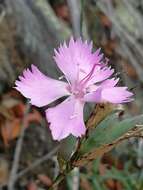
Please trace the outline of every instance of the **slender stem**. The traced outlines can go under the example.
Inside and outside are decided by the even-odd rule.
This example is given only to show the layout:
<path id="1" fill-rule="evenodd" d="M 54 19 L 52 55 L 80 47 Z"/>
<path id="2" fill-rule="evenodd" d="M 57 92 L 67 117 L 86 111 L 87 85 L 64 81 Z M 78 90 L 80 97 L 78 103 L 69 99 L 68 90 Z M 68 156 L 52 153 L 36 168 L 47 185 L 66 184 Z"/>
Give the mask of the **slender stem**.
<path id="1" fill-rule="evenodd" d="M 49 190 L 53 190 L 54 189 L 58 186 L 60 182 L 63 182 L 61 181 L 65 178 L 65 174 L 64 173 L 60 173 L 55 180 L 52 185 L 49 189 Z"/>
<path id="2" fill-rule="evenodd" d="M 73 181 L 72 190 L 78 190 L 79 188 L 79 168 L 77 167 L 75 167 L 72 172 L 73 174 Z"/>

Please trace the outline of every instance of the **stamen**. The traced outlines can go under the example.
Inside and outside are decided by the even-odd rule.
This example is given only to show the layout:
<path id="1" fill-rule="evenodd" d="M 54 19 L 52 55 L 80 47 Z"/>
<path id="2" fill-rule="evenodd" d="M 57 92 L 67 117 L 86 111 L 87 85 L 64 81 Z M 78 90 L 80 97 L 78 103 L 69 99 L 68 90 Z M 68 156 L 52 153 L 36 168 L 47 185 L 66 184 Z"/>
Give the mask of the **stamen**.
<path id="1" fill-rule="evenodd" d="M 61 80 L 66 77 L 63 75 L 61 76 L 57 79 Z"/>
<path id="2" fill-rule="evenodd" d="M 89 80 L 93 74 L 96 66 L 101 66 L 101 64 L 94 64 L 94 65 L 89 73 L 89 74 L 86 75 L 80 82 L 80 84 L 85 85 Z"/>
<path id="3" fill-rule="evenodd" d="M 110 69 L 110 67 L 107 67 L 109 68 L 102 66 L 104 67 L 99 68 L 99 71 L 107 71 L 105 70 Z M 90 79 L 91 80 L 96 76 L 94 75 L 92 75 Z"/>

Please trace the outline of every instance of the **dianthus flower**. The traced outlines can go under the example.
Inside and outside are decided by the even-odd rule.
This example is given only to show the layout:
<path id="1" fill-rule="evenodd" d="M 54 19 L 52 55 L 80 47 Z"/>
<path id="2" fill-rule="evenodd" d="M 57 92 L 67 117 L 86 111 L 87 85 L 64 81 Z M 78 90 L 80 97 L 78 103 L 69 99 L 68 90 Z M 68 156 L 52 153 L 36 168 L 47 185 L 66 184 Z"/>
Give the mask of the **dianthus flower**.
<path id="1" fill-rule="evenodd" d="M 25 96 L 25 97 L 30 99 L 30 103 L 35 106 L 40 107 L 47 105 L 62 97 L 68 96 L 63 102 L 54 107 L 50 108 L 46 110 L 46 117 L 50 125 L 50 129 L 54 140 L 60 140 L 65 138 L 71 134 L 76 137 L 80 137 L 85 134 L 86 128 L 84 122 L 83 113 L 83 109 L 86 102 L 95 102 L 93 103 L 109 102 L 115 104 L 130 102 L 133 94 L 127 90 L 127 87 L 118 87 L 116 86 L 119 80 L 111 77 L 115 71 L 107 65 L 106 59 L 103 59 L 103 54 L 100 53 L 100 49 L 92 53 L 92 43 L 84 42 L 80 39 L 75 40 L 71 38 L 68 44 L 65 43 L 58 48 L 55 52 L 54 58 L 57 65 L 64 75 L 66 82 L 61 80 L 56 80 L 48 77 L 41 73 L 37 67 L 33 65 L 31 66 L 31 70 L 28 69 L 24 70 L 23 75 L 18 77 L 20 78 L 15 82 L 16 86 L 15 88 Z"/>

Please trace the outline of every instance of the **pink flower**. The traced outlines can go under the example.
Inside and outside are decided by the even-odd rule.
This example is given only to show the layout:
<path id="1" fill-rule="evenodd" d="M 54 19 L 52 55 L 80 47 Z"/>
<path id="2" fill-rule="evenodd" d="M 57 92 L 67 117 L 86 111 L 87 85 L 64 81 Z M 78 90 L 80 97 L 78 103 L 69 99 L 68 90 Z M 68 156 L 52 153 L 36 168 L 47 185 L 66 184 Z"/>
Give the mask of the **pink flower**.
<path id="1" fill-rule="evenodd" d="M 87 42 L 84 42 L 80 39 L 74 41 L 73 38 L 71 38 L 68 45 L 65 43 L 60 46 L 58 50 L 55 50 L 55 54 L 54 58 L 59 69 L 63 72 L 66 82 L 60 80 L 56 80 L 48 77 L 41 73 L 37 67 L 33 65 L 31 66 L 31 70 L 28 69 L 24 71 L 22 76 L 19 76 L 19 80 L 16 81 L 16 89 L 21 92 L 24 96 L 30 99 L 32 104 L 38 107 L 41 107 L 47 105 L 56 100 L 64 96 L 67 96 L 66 100 L 54 107 L 46 110 L 46 115 L 47 119 L 50 123 L 50 129 L 52 133 L 53 139 L 58 140 L 65 138 L 71 134 L 77 137 L 80 137 L 85 134 L 86 128 L 84 123 L 83 114 L 83 109 L 86 102 L 93 102 L 97 103 L 102 102 L 110 102 L 116 104 L 130 102 L 133 94 L 127 90 L 127 87 L 116 87 L 119 79 L 109 78 L 114 74 L 114 70 L 107 66 L 107 62 L 105 59 L 103 62 L 103 54 L 100 54 L 100 48 L 94 54 L 92 51 L 92 43 L 88 44 Z"/>

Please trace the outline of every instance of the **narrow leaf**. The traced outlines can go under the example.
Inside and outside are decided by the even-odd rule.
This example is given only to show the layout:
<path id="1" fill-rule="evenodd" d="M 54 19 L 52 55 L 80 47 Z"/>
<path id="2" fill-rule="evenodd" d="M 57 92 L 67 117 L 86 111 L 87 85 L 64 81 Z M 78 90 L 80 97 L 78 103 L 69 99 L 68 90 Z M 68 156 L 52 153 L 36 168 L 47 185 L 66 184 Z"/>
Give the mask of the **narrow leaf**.
<path id="1" fill-rule="evenodd" d="M 143 137 L 143 125 L 141 126 L 137 126 L 133 128 L 126 133 L 116 140 L 115 140 L 111 143 L 103 145 L 101 147 L 93 149 L 93 150 L 88 153 L 87 153 L 84 155 L 79 159 L 72 164 L 75 166 L 83 166 L 89 162 L 92 161 L 98 157 L 103 155 L 105 153 L 109 151 L 119 144 L 123 141 L 132 137 Z"/>

